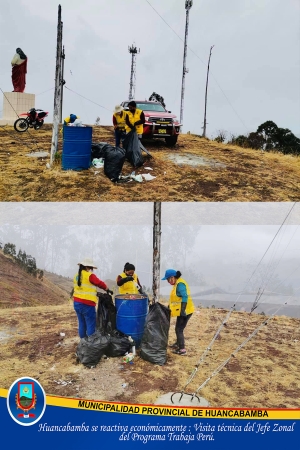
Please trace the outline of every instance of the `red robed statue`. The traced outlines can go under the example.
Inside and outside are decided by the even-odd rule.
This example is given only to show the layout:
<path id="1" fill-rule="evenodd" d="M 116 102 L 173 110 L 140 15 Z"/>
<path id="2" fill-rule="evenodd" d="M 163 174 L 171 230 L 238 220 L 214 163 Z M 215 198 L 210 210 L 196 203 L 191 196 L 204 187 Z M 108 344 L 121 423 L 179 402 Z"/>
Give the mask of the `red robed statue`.
<path id="1" fill-rule="evenodd" d="M 12 81 L 14 89 L 13 93 L 14 92 L 18 92 L 23 93 L 25 89 L 26 82 L 27 64 L 27 57 L 24 53 L 20 48 L 16 48 L 16 53 L 11 62 L 12 66 Z"/>

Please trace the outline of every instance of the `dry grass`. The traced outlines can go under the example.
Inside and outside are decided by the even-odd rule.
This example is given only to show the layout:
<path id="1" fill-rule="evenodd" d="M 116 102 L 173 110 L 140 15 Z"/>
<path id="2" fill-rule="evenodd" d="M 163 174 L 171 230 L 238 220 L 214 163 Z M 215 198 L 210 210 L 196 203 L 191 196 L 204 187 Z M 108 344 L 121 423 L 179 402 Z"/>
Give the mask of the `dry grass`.
<path id="1" fill-rule="evenodd" d="M 293 156 L 287 156 L 277 153 L 268 153 L 218 143 L 192 135 L 180 135 L 177 147 L 173 149 L 166 147 L 163 140 L 144 144 L 153 155 L 154 159 L 145 158 L 146 165 L 152 168 L 151 174 L 158 178 L 142 184 L 133 182 L 122 185 L 115 185 L 105 176 L 102 169 L 90 169 L 86 171 L 62 171 L 58 159 L 51 170 L 45 168 L 49 158 L 27 158 L 26 153 L 39 150 L 50 151 L 51 141 L 51 126 L 47 125 L 40 130 L 18 135 L 11 127 L 0 127 L 0 159 L 2 168 L 0 182 L 0 201 L 7 201 L 136 201 L 298 201 L 300 197 L 300 159 Z M 166 158 L 172 152 L 182 155 L 188 154 L 209 158 L 226 165 L 225 168 L 202 166 L 193 167 L 185 165 L 177 165 Z M 93 142 L 105 141 L 114 144 L 112 129 L 108 127 L 93 127 Z M 132 168 L 127 161 L 123 168 L 123 175 L 131 173 Z M 136 173 L 144 173 L 145 169 L 141 168 Z"/>
<path id="2" fill-rule="evenodd" d="M 123 401 L 133 403 L 153 403 L 161 394 L 181 390 L 227 312 L 220 309 L 198 309 L 191 319 L 185 332 L 188 355 L 184 357 L 174 355 L 168 349 L 168 360 L 165 366 L 157 366 L 136 357 L 133 365 L 121 365 L 122 358 L 102 359 L 95 369 L 88 369 L 77 363 L 74 354 L 78 342 L 77 331 L 77 320 L 71 304 L 66 305 L 5 309 L 0 310 L 0 334 L 6 333 L 6 339 L 2 339 L 0 353 L 1 363 L 0 386 L 7 389 L 15 379 L 25 375 L 39 379 L 48 394 L 104 400 Z M 214 407 L 300 408 L 300 382 L 299 378 L 300 366 L 299 352 L 300 342 L 300 320 L 283 316 L 274 318 L 210 381 L 200 393 Z M 259 315 L 251 315 L 241 312 L 234 312 L 215 343 L 186 392 L 194 392 L 232 352 L 265 318 Z M 174 341 L 174 320 L 172 319 L 169 342 Z M 72 382 L 66 386 L 56 383 L 60 380 Z M 60 332 L 67 333 L 64 338 L 60 336 Z"/>

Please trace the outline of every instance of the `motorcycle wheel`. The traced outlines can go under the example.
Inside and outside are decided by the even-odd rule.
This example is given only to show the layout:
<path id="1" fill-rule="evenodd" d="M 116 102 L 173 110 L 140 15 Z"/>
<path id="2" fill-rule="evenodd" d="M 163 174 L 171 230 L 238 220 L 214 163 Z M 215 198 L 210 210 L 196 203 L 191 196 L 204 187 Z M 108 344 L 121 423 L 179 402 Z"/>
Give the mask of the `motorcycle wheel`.
<path id="1" fill-rule="evenodd" d="M 45 121 L 41 120 L 37 122 L 34 126 L 35 129 L 37 130 L 42 127 L 42 126 L 44 122 Z"/>
<path id="2" fill-rule="evenodd" d="M 18 118 L 14 123 L 14 129 L 18 132 L 23 132 L 27 131 L 29 124 L 28 126 L 28 121 L 24 118 Z"/>

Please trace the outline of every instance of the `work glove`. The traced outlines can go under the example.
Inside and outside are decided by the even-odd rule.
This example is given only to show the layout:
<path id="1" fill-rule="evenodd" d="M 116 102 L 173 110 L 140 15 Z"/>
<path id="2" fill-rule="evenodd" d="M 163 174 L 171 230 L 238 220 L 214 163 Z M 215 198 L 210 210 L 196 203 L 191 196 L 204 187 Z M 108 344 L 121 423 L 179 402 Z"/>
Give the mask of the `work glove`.
<path id="1" fill-rule="evenodd" d="M 186 317 L 186 309 L 187 303 L 185 302 L 181 302 L 181 309 L 180 316 L 185 317 Z"/>
<path id="2" fill-rule="evenodd" d="M 107 294 L 112 295 L 113 295 L 113 291 L 108 289 L 106 291 Z"/>
<path id="3" fill-rule="evenodd" d="M 140 295 L 142 295 L 146 296 L 146 294 L 141 287 L 138 291 Z"/>
<path id="4" fill-rule="evenodd" d="M 125 282 L 134 281 L 134 278 L 131 276 L 128 276 L 125 278 L 123 278 L 127 281 Z"/>

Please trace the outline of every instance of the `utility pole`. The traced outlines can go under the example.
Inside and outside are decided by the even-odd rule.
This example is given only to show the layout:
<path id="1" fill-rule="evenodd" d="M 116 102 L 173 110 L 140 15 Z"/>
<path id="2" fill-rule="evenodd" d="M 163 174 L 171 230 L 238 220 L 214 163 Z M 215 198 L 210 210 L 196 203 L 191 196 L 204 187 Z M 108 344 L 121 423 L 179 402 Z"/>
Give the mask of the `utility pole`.
<path id="1" fill-rule="evenodd" d="M 61 95 L 61 91 L 62 87 L 60 77 L 61 79 L 61 67 L 62 45 L 62 31 L 63 25 L 61 19 L 61 4 L 58 7 L 58 15 L 57 38 L 56 63 L 55 80 L 54 106 L 53 119 L 53 127 L 51 148 L 50 165 L 53 163 L 55 155 L 57 151 L 58 145 L 59 121 L 60 109 Z"/>
<path id="2" fill-rule="evenodd" d="M 128 50 L 132 57 L 131 64 L 130 86 L 129 93 L 129 100 L 133 100 L 135 97 L 136 77 L 136 55 L 140 53 L 140 49 L 137 49 L 137 48 L 134 44 L 130 47 L 128 47 Z"/>
<path id="3" fill-rule="evenodd" d="M 159 292 L 160 286 L 160 264 L 161 242 L 161 202 L 154 202 L 153 219 L 153 301 L 154 303 L 158 301 Z"/>
<path id="4" fill-rule="evenodd" d="M 186 67 L 187 47 L 188 34 L 189 22 L 189 12 L 193 4 L 193 0 L 186 0 L 185 2 L 186 16 L 185 37 L 184 46 L 183 67 L 182 80 L 181 97 L 180 116 L 180 124 L 184 123 L 183 122 L 184 97 L 185 91 L 185 76 L 187 72 L 188 74 L 188 70 Z"/>
<path id="5" fill-rule="evenodd" d="M 60 116 L 59 121 L 62 125 L 62 117 L 63 99 L 63 88 L 65 83 L 64 76 L 64 66 L 65 54 L 64 45 L 63 48 L 61 56 L 61 72 L 60 76 L 61 90 L 60 111 Z"/>
<path id="6" fill-rule="evenodd" d="M 207 100 L 208 82 L 209 74 L 210 62 L 212 51 L 214 45 L 210 47 L 210 52 L 208 61 L 207 76 L 206 83 L 205 98 L 205 102 L 204 119 L 203 132 L 202 137 L 206 137 L 206 127 L 207 123 L 206 120 L 207 104 Z"/>

